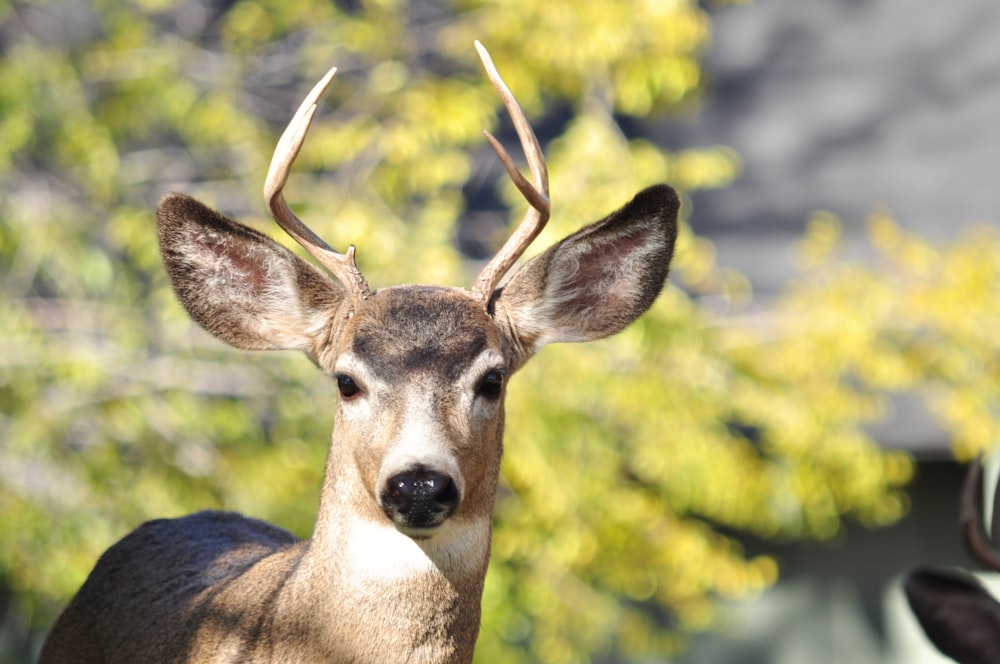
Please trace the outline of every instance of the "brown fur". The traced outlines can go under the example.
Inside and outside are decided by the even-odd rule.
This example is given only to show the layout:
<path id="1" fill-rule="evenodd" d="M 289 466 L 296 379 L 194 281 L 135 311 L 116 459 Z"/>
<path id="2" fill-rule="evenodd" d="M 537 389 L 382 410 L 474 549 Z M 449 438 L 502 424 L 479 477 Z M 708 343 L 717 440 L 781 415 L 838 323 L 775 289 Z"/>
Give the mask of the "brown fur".
<path id="1" fill-rule="evenodd" d="M 351 377 L 362 392 L 339 400 L 315 530 L 310 540 L 301 541 L 273 526 L 231 513 L 209 512 L 144 524 L 108 550 L 55 625 L 42 651 L 41 664 L 85 662 L 470 662 L 479 628 L 480 601 L 488 559 L 492 512 L 502 450 L 503 398 L 482 389 L 486 374 L 510 376 L 547 342 L 592 340 L 622 330 L 648 308 L 664 284 L 673 247 L 678 200 L 669 186 L 647 188 L 621 210 L 563 240 L 528 263 L 491 299 L 488 312 L 472 293 L 457 288 L 402 286 L 380 290 L 363 302 L 352 303 L 338 284 L 270 239 L 180 194 L 165 197 L 158 211 L 161 250 L 177 296 L 193 318 L 221 340 L 243 349 L 293 348 L 305 352 L 327 375 Z M 393 522 L 378 501 L 389 476 L 415 468 L 429 468 L 453 476 L 460 500 L 453 514 L 433 529 L 411 529 Z"/>

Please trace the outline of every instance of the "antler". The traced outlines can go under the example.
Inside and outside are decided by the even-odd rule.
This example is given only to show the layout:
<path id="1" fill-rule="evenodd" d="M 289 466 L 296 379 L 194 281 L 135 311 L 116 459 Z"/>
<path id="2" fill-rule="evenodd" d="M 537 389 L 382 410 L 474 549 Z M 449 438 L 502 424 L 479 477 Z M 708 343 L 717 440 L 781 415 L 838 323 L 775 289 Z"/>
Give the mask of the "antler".
<path id="1" fill-rule="evenodd" d="M 960 513 L 961 526 L 965 534 L 967 547 L 973 556 L 994 570 L 1000 570 L 1000 554 L 989 541 L 984 531 L 978 503 L 982 492 L 982 472 L 981 457 L 977 457 L 970 465 L 962 490 Z M 998 538 L 997 526 L 1000 526 L 1000 515 L 997 510 L 1000 506 L 1000 485 L 994 495 L 991 537 Z"/>
<path id="2" fill-rule="evenodd" d="M 494 136 L 485 130 L 485 135 L 515 185 L 531 206 L 517 229 L 481 272 L 473 289 L 486 305 L 500 281 L 544 227 L 549 218 L 550 210 L 547 170 L 542 150 L 535 134 L 518 103 L 500 76 L 488 53 L 479 41 L 475 41 L 475 46 L 490 80 L 502 99 L 514 125 L 527 159 L 535 185 L 531 184 L 521 173 L 506 150 Z"/>
<path id="3" fill-rule="evenodd" d="M 355 305 L 372 295 L 368 284 L 355 263 L 355 246 L 351 245 L 345 255 L 337 252 L 318 236 L 293 213 L 285 200 L 283 193 L 292 165 L 300 150 L 317 109 L 318 100 L 328 87 L 336 72 L 336 68 L 332 68 L 313 88 L 302 103 L 278 141 L 265 182 L 264 194 L 274 219 L 286 232 L 334 275 L 350 293 Z"/>
<path id="4" fill-rule="evenodd" d="M 548 175 L 543 154 L 536 136 L 518 103 L 498 73 L 486 49 L 476 40 L 475 45 L 487 74 L 502 100 L 512 120 L 529 164 L 534 185 L 523 176 L 506 150 L 496 138 L 486 130 L 485 135 L 515 185 L 531 206 L 517 229 L 490 262 L 485 266 L 477 280 L 474 290 L 486 305 L 500 281 L 544 227 L 549 218 Z M 273 217 L 282 228 L 335 276 L 348 290 L 356 303 L 366 299 L 372 294 L 355 261 L 355 248 L 352 244 L 345 255 L 337 252 L 305 225 L 290 209 L 283 196 L 283 190 L 295 159 L 298 154 L 317 109 L 317 101 L 327 88 L 336 72 L 334 67 L 314 87 L 302 103 L 277 143 L 265 184 L 264 193 Z"/>

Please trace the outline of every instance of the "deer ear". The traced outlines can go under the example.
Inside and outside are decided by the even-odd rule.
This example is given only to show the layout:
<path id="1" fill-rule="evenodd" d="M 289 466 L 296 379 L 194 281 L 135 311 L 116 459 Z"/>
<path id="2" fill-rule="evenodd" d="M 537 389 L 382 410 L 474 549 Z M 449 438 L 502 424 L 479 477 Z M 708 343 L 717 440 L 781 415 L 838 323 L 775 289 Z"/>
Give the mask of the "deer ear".
<path id="1" fill-rule="evenodd" d="M 295 349 L 313 356 L 317 338 L 326 334 L 339 306 L 345 299 L 343 290 L 324 274 L 263 234 L 228 218 L 185 195 L 171 194 L 162 200 L 157 210 L 158 230 L 162 257 L 177 297 L 194 320 L 219 339 L 237 348 L 250 350 L 269 349 Z"/>
<path id="2" fill-rule="evenodd" d="M 492 303 L 495 318 L 508 335 L 522 362 L 546 344 L 557 342 L 577 342 L 598 339 L 621 331 L 649 308 L 665 283 L 674 244 L 679 201 L 675 191 L 667 185 L 657 185 L 642 191 L 620 210 L 566 238 L 526 263 L 494 296 Z"/>
<path id="3" fill-rule="evenodd" d="M 942 653 L 964 664 L 1000 662 L 1000 605 L 975 578 L 964 573 L 925 568 L 919 568 L 909 572 L 904 581 L 904 590 L 911 607 L 927 636 Z"/>

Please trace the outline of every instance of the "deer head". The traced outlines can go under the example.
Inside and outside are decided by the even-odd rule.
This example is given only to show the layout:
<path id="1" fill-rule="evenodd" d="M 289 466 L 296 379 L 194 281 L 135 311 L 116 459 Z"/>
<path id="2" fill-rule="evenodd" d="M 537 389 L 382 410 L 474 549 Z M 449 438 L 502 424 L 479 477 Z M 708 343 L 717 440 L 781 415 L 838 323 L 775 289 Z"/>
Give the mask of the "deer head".
<path id="1" fill-rule="evenodd" d="M 1000 662 L 1000 605 L 977 579 L 964 571 L 920 567 L 909 572 L 904 579 L 904 590 L 912 610 L 927 636 L 942 653 L 963 664 L 984 664 Z M 982 468 L 978 458 L 969 466 L 961 497 L 960 522 L 966 544 L 972 556 L 993 570 L 1000 570 L 1000 544 L 990 542 L 984 531 L 979 506 L 982 493 Z M 994 493 L 991 532 L 995 538 L 1000 522 L 1000 485 Z"/>

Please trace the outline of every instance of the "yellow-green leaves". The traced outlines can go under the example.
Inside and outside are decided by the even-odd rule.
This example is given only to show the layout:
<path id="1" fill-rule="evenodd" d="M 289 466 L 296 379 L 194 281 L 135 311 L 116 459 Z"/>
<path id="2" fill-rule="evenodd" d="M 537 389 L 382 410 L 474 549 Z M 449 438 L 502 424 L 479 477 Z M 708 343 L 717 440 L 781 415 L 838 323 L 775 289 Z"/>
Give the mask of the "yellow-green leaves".
<path id="1" fill-rule="evenodd" d="M 535 109 L 539 98 L 550 96 L 574 101 L 596 96 L 621 113 L 643 116 L 693 98 L 701 83 L 697 57 L 709 39 L 709 20 L 694 2 L 666 1 L 595 3 L 534 2 L 530 0 L 501 1 L 462 2 L 472 10 L 467 20 L 457 21 L 443 31 L 443 45 L 458 57 L 473 39 L 480 39 L 498 62 L 504 62 L 503 73 L 512 88 L 525 97 L 525 109 Z"/>
<path id="2" fill-rule="evenodd" d="M 873 265 L 864 266 L 839 259 L 830 247 L 836 247 L 836 221 L 826 216 L 814 222 L 804 244 L 809 270 L 796 289 L 789 292 L 778 318 L 789 321 L 792 316 L 809 325 L 823 341 L 826 361 L 874 389 L 889 391 L 914 391 L 922 397 L 945 428 L 953 434 L 956 453 L 964 459 L 995 445 L 1000 431 L 997 420 L 996 331 L 1000 322 L 1000 304 L 997 285 L 1000 280 L 1000 241 L 994 229 L 981 228 L 967 232 L 956 241 L 938 245 L 903 232 L 885 212 L 874 212 L 869 219 L 869 238 L 877 254 Z"/>

